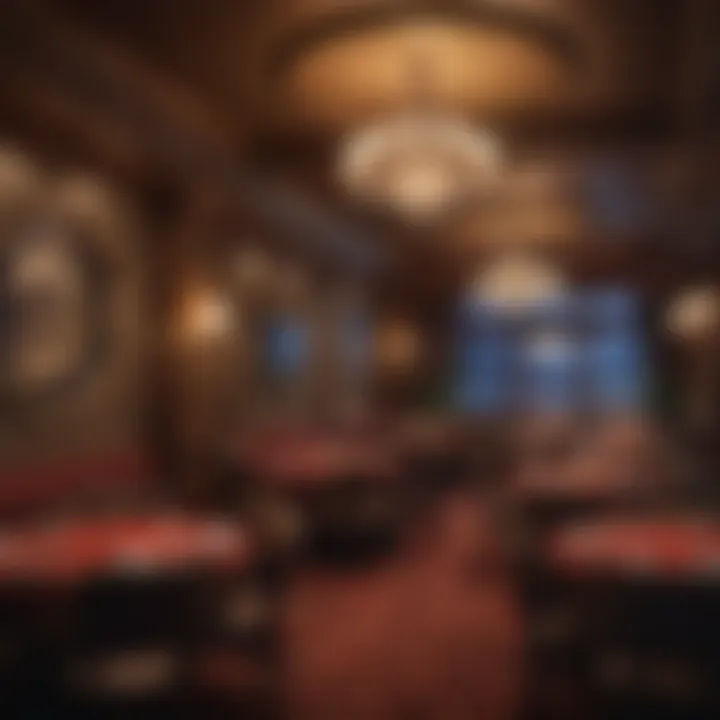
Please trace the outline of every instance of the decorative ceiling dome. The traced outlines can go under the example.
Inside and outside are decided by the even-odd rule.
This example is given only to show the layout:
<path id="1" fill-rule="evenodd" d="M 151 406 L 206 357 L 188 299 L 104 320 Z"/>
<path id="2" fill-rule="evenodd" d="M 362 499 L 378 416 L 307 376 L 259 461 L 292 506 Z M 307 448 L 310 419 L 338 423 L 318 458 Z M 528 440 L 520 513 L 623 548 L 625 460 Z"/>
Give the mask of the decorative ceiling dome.
<path id="1" fill-rule="evenodd" d="M 530 109 L 546 111 L 549 97 L 555 103 L 578 90 L 570 80 L 583 67 L 584 50 L 567 22 L 543 3 L 447 1 L 351 2 L 320 0 L 315 18 L 307 18 L 277 37 L 267 61 L 267 77 L 274 90 L 270 103 L 275 109 L 268 115 L 296 132 L 309 131 L 341 136 L 337 172 L 341 185 L 353 197 L 378 208 L 388 209 L 412 224 L 427 224 L 439 219 L 482 190 L 498 166 L 501 151 L 496 136 L 473 121 L 479 117 L 494 123 L 511 117 L 524 118 Z"/>
<path id="2" fill-rule="evenodd" d="M 268 116 L 279 128 L 337 133 L 390 111 L 405 91 L 407 59 L 421 44 L 434 70 L 440 98 L 445 106 L 460 114 L 523 119 L 529 111 L 547 112 L 575 101 L 594 85 L 588 76 L 588 45 L 571 14 L 535 1 L 427 0 L 314 0 L 313 4 L 298 0 L 296 17 L 271 33 L 265 58 L 265 78 L 273 89 L 268 101 Z M 582 74 L 583 84 L 575 82 Z"/>

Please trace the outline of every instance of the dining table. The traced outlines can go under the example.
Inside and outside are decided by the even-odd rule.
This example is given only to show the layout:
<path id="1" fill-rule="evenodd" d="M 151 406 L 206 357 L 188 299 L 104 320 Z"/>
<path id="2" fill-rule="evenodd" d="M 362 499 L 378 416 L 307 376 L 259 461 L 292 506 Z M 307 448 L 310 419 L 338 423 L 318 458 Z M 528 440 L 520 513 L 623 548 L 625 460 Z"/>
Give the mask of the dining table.
<path id="1" fill-rule="evenodd" d="M 0 591 L 4 585 L 23 583 L 46 587 L 75 584 L 103 577 L 180 571 L 201 568 L 211 571 L 225 572 L 243 569 L 253 558 L 253 542 L 248 532 L 236 524 L 221 518 L 195 517 L 181 513 L 155 514 L 138 513 L 72 517 L 0 528 Z"/>
<path id="2" fill-rule="evenodd" d="M 674 581 L 679 582 L 720 583 L 720 521 L 702 516 L 688 517 L 626 519 L 620 518 L 606 518 L 592 522 L 577 523 L 561 529 L 550 538 L 547 549 L 547 561 L 558 573 L 576 577 Z"/>
<path id="3" fill-rule="evenodd" d="M 651 717 L 659 716 L 676 718 L 717 717 L 720 706 L 720 518 L 707 511 L 667 514 L 605 517 L 571 523 L 552 531 L 541 550 L 545 570 L 558 589 L 555 616 L 562 616 L 574 630 L 566 646 L 570 681 L 569 686 L 585 687 L 604 717 L 618 717 L 629 710 Z"/>
<path id="4" fill-rule="evenodd" d="M 244 638 L 249 630 L 225 624 L 226 610 L 263 590 L 257 577 L 258 549 L 252 533 L 235 519 L 176 510 L 153 510 L 70 515 L 0 527 L 0 638 L 4 650 L 0 661 L 0 682 L 13 689 L 12 701 L 31 713 L 39 702 L 43 708 L 63 703 L 97 704 L 103 711 L 117 707 L 117 700 L 134 700 L 138 682 L 169 699 L 195 694 L 204 681 L 189 674 L 189 669 L 216 646 L 230 646 L 237 657 L 262 667 L 262 658 Z"/>

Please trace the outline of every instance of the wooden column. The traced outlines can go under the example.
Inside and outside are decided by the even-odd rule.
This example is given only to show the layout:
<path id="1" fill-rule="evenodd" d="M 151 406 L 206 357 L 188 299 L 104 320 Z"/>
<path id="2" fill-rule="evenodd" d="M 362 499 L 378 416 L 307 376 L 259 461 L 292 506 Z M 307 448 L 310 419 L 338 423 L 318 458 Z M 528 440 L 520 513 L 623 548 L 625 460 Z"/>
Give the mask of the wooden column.
<path id="1" fill-rule="evenodd" d="M 235 348 L 234 307 L 215 271 L 210 254 L 220 206 L 218 199 L 190 186 L 177 194 L 173 216 L 169 221 L 166 234 L 158 251 L 155 272 L 158 301 L 158 327 L 155 343 L 157 353 L 156 374 L 159 409 L 157 420 L 161 431 L 169 481 L 191 505 L 203 504 L 212 498 L 213 462 L 221 438 L 224 412 L 223 398 L 233 380 L 232 370 Z"/>

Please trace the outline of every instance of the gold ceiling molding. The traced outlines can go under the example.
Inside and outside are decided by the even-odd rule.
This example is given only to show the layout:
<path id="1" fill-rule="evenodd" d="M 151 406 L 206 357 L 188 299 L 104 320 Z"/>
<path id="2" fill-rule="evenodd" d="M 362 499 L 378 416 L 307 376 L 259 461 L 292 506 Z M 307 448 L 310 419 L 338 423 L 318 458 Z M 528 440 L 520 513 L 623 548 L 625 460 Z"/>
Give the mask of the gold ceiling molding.
<path id="1" fill-rule="evenodd" d="M 313 3 L 317 7 L 277 39 L 268 57 L 267 70 L 271 76 L 277 76 L 298 62 L 303 56 L 325 43 L 385 28 L 402 26 L 419 20 L 456 25 L 481 27 L 515 35 L 544 47 L 575 66 L 586 59 L 582 41 L 560 14 L 547 3 L 525 2 L 518 0 L 397 0 L 396 2 L 342 3 Z"/>
<path id="2" fill-rule="evenodd" d="M 436 76 L 437 100 L 458 111 L 502 116 L 566 102 L 568 92 L 587 65 L 581 37 L 556 13 L 550 13 L 534 3 L 496 2 L 411 2 L 355 4 L 319 9 L 275 36 L 265 62 L 265 76 L 273 90 L 270 94 L 270 116 L 287 125 L 336 131 L 392 109 L 407 96 L 408 66 L 421 48 Z"/>

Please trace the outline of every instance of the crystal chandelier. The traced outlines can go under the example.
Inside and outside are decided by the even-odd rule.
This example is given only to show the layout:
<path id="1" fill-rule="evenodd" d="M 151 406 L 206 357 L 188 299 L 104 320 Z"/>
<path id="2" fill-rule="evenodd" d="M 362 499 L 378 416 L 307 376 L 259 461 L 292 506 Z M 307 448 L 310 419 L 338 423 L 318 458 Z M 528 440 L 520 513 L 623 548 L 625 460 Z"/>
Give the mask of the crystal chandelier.
<path id="1" fill-rule="evenodd" d="M 418 62 L 411 67 L 410 100 L 405 108 L 381 120 L 352 131 L 341 144 L 338 160 L 338 176 L 343 187 L 351 196 L 373 206 L 390 210 L 402 218 L 415 224 L 431 223 L 481 191 L 497 168 L 500 160 L 500 146 L 496 137 L 486 129 L 476 127 L 471 123 L 439 107 L 431 98 L 430 64 L 424 56 L 418 56 Z"/>

